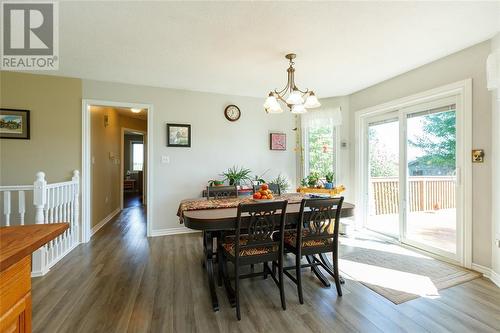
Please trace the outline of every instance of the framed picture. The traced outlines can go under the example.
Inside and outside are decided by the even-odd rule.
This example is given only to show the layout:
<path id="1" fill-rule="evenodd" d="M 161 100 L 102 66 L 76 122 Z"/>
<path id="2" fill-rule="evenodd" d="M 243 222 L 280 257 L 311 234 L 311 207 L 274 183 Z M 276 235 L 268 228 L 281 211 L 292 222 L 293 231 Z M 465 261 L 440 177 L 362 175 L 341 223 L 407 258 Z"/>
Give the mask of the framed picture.
<path id="1" fill-rule="evenodd" d="M 286 134 L 284 133 L 271 133 L 270 136 L 270 150 L 286 150 Z"/>
<path id="2" fill-rule="evenodd" d="M 472 152 L 472 162 L 475 163 L 483 163 L 484 161 L 484 150 L 482 149 L 473 149 Z"/>
<path id="3" fill-rule="evenodd" d="M 171 124 L 167 123 L 167 147 L 191 147 L 191 125 L 187 124 Z"/>
<path id="4" fill-rule="evenodd" d="M 29 110 L 24 110 L 12 109 L 0 108 L 0 138 L 5 139 L 21 139 L 30 140 L 30 115 Z"/>

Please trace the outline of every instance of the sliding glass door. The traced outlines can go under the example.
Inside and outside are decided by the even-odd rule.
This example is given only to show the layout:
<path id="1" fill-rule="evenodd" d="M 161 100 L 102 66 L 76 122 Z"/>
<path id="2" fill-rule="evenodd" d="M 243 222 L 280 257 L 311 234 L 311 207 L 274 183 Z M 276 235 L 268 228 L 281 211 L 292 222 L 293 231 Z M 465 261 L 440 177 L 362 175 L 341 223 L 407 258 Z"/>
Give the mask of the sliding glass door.
<path id="1" fill-rule="evenodd" d="M 428 109 L 421 108 L 417 111 L 410 110 L 406 115 L 406 163 L 407 169 L 406 186 L 407 206 L 405 220 L 405 229 L 403 241 L 438 254 L 453 258 L 457 252 L 457 225 L 456 202 L 457 183 L 456 170 L 456 105 L 455 103 Z"/>
<path id="2" fill-rule="evenodd" d="M 457 104 L 454 97 L 443 99 L 393 111 L 367 119 L 365 123 L 365 181 L 365 226 L 369 229 L 396 238 L 402 242 L 457 261 L 460 243 L 460 233 L 457 212 L 459 189 L 457 185 Z"/>
<path id="3" fill-rule="evenodd" d="M 369 165 L 368 170 L 368 210 L 367 227 L 372 230 L 394 237 L 399 237 L 399 207 L 400 203 L 399 192 L 399 120 L 397 115 L 391 114 L 373 119 L 368 123 L 368 161 Z"/>

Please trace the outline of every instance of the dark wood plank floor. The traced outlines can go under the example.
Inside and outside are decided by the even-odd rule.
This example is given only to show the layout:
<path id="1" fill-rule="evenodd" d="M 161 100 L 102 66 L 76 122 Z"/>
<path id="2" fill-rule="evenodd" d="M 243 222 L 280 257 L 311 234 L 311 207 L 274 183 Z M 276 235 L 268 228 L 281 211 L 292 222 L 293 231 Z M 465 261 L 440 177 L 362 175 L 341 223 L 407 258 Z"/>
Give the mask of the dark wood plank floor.
<path id="1" fill-rule="evenodd" d="M 201 234 L 192 234 L 150 238 L 145 238 L 145 228 L 142 207 L 128 208 L 95 235 L 88 244 L 81 245 L 54 267 L 46 276 L 33 279 L 33 326 L 35 332 L 274 332 L 500 332 L 500 289 L 485 279 L 479 279 L 441 291 L 438 299 L 421 298 L 399 305 L 394 304 L 355 281 L 347 279 L 343 297 L 337 297 L 335 288 L 323 288 L 309 271 L 303 273 L 305 305 L 299 305 L 295 287 L 289 280 L 286 285 L 287 311 L 281 310 L 278 290 L 271 279 L 243 280 L 242 285 L 242 322 L 237 322 L 233 308 L 229 306 L 222 288 L 217 289 L 222 309 L 216 313 L 212 312 L 205 274 L 201 266 Z"/>

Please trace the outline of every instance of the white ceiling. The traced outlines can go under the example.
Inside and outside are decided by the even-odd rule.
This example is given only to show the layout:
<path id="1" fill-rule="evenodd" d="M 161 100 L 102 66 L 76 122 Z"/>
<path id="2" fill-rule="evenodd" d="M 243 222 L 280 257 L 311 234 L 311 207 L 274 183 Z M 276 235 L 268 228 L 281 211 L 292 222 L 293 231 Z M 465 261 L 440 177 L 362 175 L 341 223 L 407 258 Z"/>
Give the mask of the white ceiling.
<path id="1" fill-rule="evenodd" d="M 314 89 L 319 97 L 346 95 L 382 81 L 490 38 L 500 29 L 500 2 L 231 2 L 60 2 L 60 70 L 53 74 L 91 79 L 239 95 L 264 97 L 272 89 L 285 85 L 287 62 L 283 55 L 290 52 L 296 53 L 296 82 L 299 87 Z"/>

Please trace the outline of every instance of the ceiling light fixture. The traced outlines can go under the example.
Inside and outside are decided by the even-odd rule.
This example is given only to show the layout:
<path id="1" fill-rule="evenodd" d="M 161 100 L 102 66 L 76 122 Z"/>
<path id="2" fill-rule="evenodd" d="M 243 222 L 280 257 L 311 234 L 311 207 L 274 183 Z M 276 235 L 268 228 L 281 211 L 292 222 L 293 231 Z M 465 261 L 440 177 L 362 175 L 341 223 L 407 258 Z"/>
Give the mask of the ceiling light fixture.
<path id="1" fill-rule="evenodd" d="M 286 104 L 292 113 L 297 114 L 306 113 L 307 109 L 320 107 L 321 105 L 314 92 L 307 89 L 304 91 L 300 90 L 296 85 L 294 79 L 294 73 L 295 71 L 293 59 L 297 58 L 295 53 L 285 55 L 285 58 L 289 60 L 289 68 L 287 69 L 288 75 L 287 85 L 281 91 L 275 90 L 270 92 L 264 104 L 265 111 L 268 113 L 279 113 L 284 112 L 279 102 Z"/>
<path id="2" fill-rule="evenodd" d="M 134 113 L 139 113 L 143 110 L 141 109 L 135 108 L 131 108 L 131 112 Z"/>

